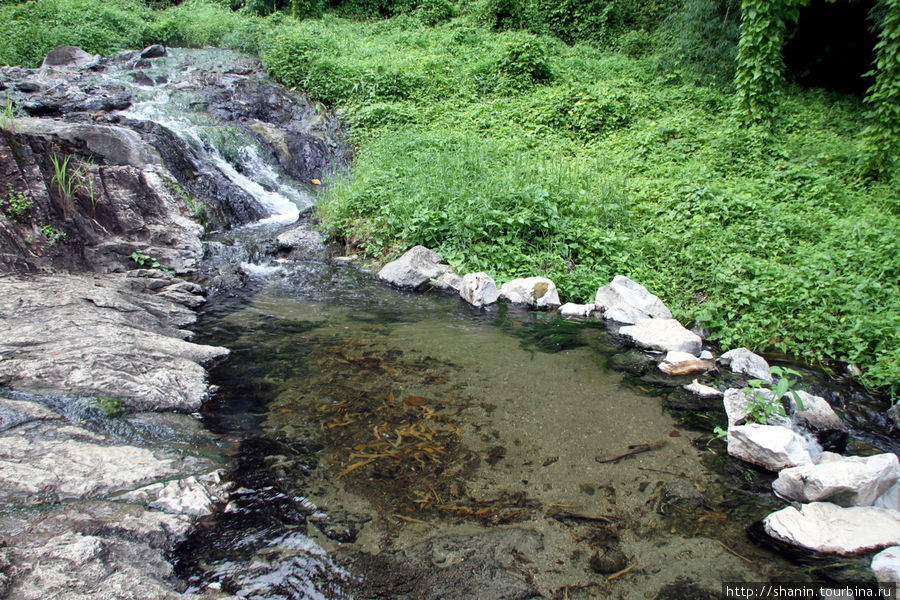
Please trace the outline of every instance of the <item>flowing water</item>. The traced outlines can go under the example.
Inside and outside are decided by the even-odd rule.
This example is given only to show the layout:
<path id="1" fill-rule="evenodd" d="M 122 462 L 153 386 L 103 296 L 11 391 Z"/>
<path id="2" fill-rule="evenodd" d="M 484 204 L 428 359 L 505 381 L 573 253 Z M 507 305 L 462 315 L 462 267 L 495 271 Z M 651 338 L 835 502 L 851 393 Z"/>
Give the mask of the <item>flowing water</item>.
<path id="1" fill-rule="evenodd" d="M 243 265 L 252 282 L 229 298 L 205 307 L 197 341 L 230 347 L 233 353 L 210 374 L 219 391 L 204 409 L 204 424 L 231 445 L 235 491 L 229 504 L 202 524 L 176 554 L 177 568 L 193 590 L 222 589 L 247 598 L 532 598 L 698 598 L 717 593 L 725 581 L 814 581 L 837 572 L 821 565 L 803 568 L 747 538 L 746 526 L 782 505 L 767 491 L 771 477 L 722 458 L 723 444 L 687 425 L 700 419 L 708 426 L 725 420 L 720 410 L 673 413 L 662 408 L 672 390 L 644 385 L 609 367 L 637 359 L 596 324 L 573 324 L 549 315 L 500 306 L 475 310 L 454 297 L 437 294 L 413 295 L 390 289 L 354 268 L 318 262 L 261 262 Z M 235 243 L 274 238 L 279 223 L 292 222 L 311 201 L 237 131 L 219 131 L 172 82 L 158 91 L 142 91 L 129 116 L 162 122 L 195 147 L 211 152 L 211 161 L 237 184 L 260 197 L 273 214 L 263 225 L 235 231 Z M 163 71 L 186 61 L 176 52 L 153 68 Z M 201 52 L 197 68 L 217 63 Z"/>

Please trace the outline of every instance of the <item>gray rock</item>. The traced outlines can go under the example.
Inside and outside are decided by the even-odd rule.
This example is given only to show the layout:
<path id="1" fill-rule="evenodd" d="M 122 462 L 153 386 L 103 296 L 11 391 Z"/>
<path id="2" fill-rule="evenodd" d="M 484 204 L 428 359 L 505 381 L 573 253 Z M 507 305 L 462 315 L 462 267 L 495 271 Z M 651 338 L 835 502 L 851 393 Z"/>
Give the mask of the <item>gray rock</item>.
<path id="1" fill-rule="evenodd" d="M 280 252 L 288 252 L 288 258 L 298 260 L 326 260 L 332 255 L 326 244 L 328 237 L 313 228 L 311 224 L 304 222 L 278 235 L 275 241 Z"/>
<path id="2" fill-rule="evenodd" d="M 156 44 L 145 48 L 140 53 L 140 58 L 145 59 L 150 59 L 162 57 L 167 55 L 166 47 L 160 44 Z"/>
<path id="3" fill-rule="evenodd" d="M 462 286 L 463 281 L 463 277 L 454 271 L 451 270 L 443 274 L 432 280 L 431 285 L 436 289 L 454 293 L 458 293 Z"/>
<path id="4" fill-rule="evenodd" d="M 103 158 L 109 164 L 134 166 L 142 170 L 150 164 L 160 169 L 164 164 L 156 151 L 142 140 L 138 133 L 120 126 L 85 123 L 70 123 L 53 119 L 25 117 L 17 118 L 17 132 L 21 134 L 39 135 L 46 139 L 55 138 L 74 145 L 84 145 L 89 152 Z"/>
<path id="5" fill-rule="evenodd" d="M 117 499 L 132 502 L 140 502 L 146 504 L 150 507 L 170 513 L 194 516 L 204 516 L 212 513 L 215 505 L 224 501 L 226 497 L 225 490 L 221 483 L 221 472 L 217 471 L 200 477 L 191 476 L 180 480 L 172 480 L 165 483 L 155 483 L 121 495 Z"/>
<path id="6" fill-rule="evenodd" d="M 499 298 L 499 292 L 493 279 L 484 272 L 470 273 L 463 276 L 463 280 L 459 292 L 461 298 L 474 306 L 479 307 L 495 303 Z"/>
<path id="7" fill-rule="evenodd" d="M 208 392 L 206 373 L 202 365 L 226 357 L 228 349 L 189 343 L 179 338 L 189 335 L 180 328 L 195 322 L 196 316 L 190 309 L 153 294 L 133 291 L 132 285 L 142 283 L 141 279 L 111 275 L 101 279 L 90 276 L 62 276 L 6 277 L 0 290 L 0 349 L 0 376 L 6 376 L 19 387 L 64 389 L 88 394 L 114 396 L 135 407 L 197 411 Z"/>
<path id="8" fill-rule="evenodd" d="M 600 548 L 593 553 L 589 560 L 589 566 L 592 571 L 603 574 L 609 574 L 618 572 L 627 567 L 628 563 L 628 559 L 617 544 Z"/>
<path id="9" fill-rule="evenodd" d="M 42 63 L 42 69 L 49 67 L 60 68 L 58 67 L 81 68 L 96 63 L 98 59 L 98 56 L 90 54 L 75 46 L 58 46 L 49 52 L 44 59 Z"/>
<path id="10" fill-rule="evenodd" d="M 141 543 L 118 537 L 110 538 L 73 532 L 55 536 L 44 543 L 23 545 L 22 547 L 6 549 L 4 553 L 8 561 L 14 565 L 14 574 L 7 597 L 19 600 L 45 600 L 49 598 L 72 600 L 95 600 L 99 598 L 115 598 L 119 600 L 139 600 L 145 598 L 168 600 L 186 597 L 175 591 L 177 585 L 171 564 L 167 562 L 163 551 Z"/>
<path id="11" fill-rule="evenodd" d="M 877 581 L 882 584 L 900 584 L 900 546 L 893 546 L 876 554 L 872 559 L 871 568 L 875 575 Z"/>
<path id="12" fill-rule="evenodd" d="M 747 375 L 752 378 L 772 382 L 772 377 L 768 363 L 760 356 L 753 353 L 745 348 L 737 348 L 729 351 L 723 354 L 718 358 L 718 362 L 730 367 L 733 372 Z"/>
<path id="13" fill-rule="evenodd" d="M 179 471 L 176 460 L 157 457 L 148 449 L 133 446 L 112 444 L 103 437 L 76 426 L 42 423 L 21 435 L 14 431 L 6 432 L 0 439 L 0 496 L 7 500 L 35 494 L 49 488 L 62 497 L 88 498 L 136 488 L 148 482 L 174 475 Z"/>
<path id="14" fill-rule="evenodd" d="M 829 403 L 823 398 L 798 389 L 796 392 L 802 403 L 804 409 L 800 410 L 792 394 L 788 393 L 783 397 L 789 402 L 792 418 L 812 430 L 831 430 L 848 431 L 848 427 L 835 412 Z"/>
<path id="15" fill-rule="evenodd" d="M 595 296 L 595 305 L 604 312 L 604 318 L 627 324 L 634 324 L 643 319 L 649 318 L 672 319 L 672 313 L 662 302 L 658 297 L 652 294 L 644 287 L 630 279 L 621 275 L 616 275 L 608 285 L 600 288 Z"/>
<path id="16" fill-rule="evenodd" d="M 750 424 L 746 425 L 729 427 L 727 435 L 727 446 L 729 455 L 772 471 L 778 471 L 784 468 L 814 463 L 813 453 L 818 454 L 817 450 L 811 447 L 809 441 L 795 432 L 785 427 L 773 425 Z"/>
<path id="17" fill-rule="evenodd" d="M 842 507 L 828 502 L 816 502 L 808 504 L 803 504 L 799 510 L 790 506 L 767 516 L 762 522 L 767 534 L 779 540 L 807 549 L 830 554 L 850 555 L 900 545 L 900 511 L 874 507 Z"/>
<path id="18" fill-rule="evenodd" d="M 762 388 L 752 389 L 750 393 L 745 393 L 742 389 L 730 388 L 725 391 L 724 396 L 723 403 L 728 420 L 729 427 L 740 424 L 750 415 L 750 407 L 753 400 L 752 394 L 756 394 L 770 403 L 774 397 L 772 391 Z M 774 414 L 769 417 L 768 424 L 791 428 L 791 420 L 778 414 Z"/>
<path id="19" fill-rule="evenodd" d="M 887 414 L 888 416 L 897 428 L 900 428 L 900 403 L 896 403 L 888 409 Z"/>
<path id="20" fill-rule="evenodd" d="M 827 501 L 842 506 L 872 506 L 900 480 L 900 465 L 896 455 L 889 453 L 866 457 L 842 457 L 812 464 L 783 469 L 773 484 L 774 491 L 784 498 L 801 502 Z M 885 507 L 900 510 L 900 505 Z"/>
<path id="21" fill-rule="evenodd" d="M 657 367 L 669 376 L 677 376 L 700 372 L 704 372 L 715 367 L 714 363 L 706 360 L 702 360 L 691 354 L 683 352 L 669 351 Z"/>
<path id="22" fill-rule="evenodd" d="M 596 305 L 592 304 L 584 304 L 566 303 L 558 308 L 559 313 L 563 318 L 580 319 L 588 319 L 597 309 Z"/>
<path id="23" fill-rule="evenodd" d="M 543 277 L 518 278 L 503 284 L 500 289 L 500 298 L 514 304 L 523 304 L 535 308 L 555 308 L 561 305 L 555 283 L 550 279 Z"/>
<path id="24" fill-rule="evenodd" d="M 45 420 L 57 420 L 62 418 L 59 414 L 38 403 L 0 398 L 0 433 L 22 424 L 34 421 Z"/>
<path id="25" fill-rule="evenodd" d="M 399 258 L 385 265 L 377 274 L 378 279 L 402 289 L 421 290 L 426 288 L 432 281 L 450 273 L 454 273 L 451 266 L 444 264 L 440 254 L 419 245 L 410 249 Z"/>
<path id="26" fill-rule="evenodd" d="M 677 320 L 668 318 L 650 318 L 640 320 L 634 325 L 619 328 L 619 334 L 628 338 L 639 347 L 663 351 L 673 351 L 689 353 L 695 356 L 700 352 L 702 345 L 702 340 L 695 334 L 683 327 Z"/>

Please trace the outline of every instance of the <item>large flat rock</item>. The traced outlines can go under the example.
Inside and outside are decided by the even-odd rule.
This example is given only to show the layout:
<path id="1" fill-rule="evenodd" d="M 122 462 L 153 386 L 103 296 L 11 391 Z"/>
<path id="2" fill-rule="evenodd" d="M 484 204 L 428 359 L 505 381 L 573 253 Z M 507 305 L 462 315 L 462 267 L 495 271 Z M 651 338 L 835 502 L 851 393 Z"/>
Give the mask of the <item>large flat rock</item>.
<path id="1" fill-rule="evenodd" d="M 648 318 L 639 320 L 636 324 L 619 328 L 619 333 L 629 339 L 635 344 L 643 348 L 668 352 L 682 352 L 697 356 L 702 350 L 702 339 L 694 333 L 688 330 L 675 319 L 667 318 Z"/>
<path id="2" fill-rule="evenodd" d="M 196 321 L 193 311 L 167 297 L 172 281 L 134 278 L 118 275 L 95 276 L 70 274 L 63 276 L 14 276 L 3 278 L 0 292 L 0 377 L 6 377 L 17 387 L 48 388 L 120 398 L 136 408 L 197 411 L 209 391 L 204 365 L 228 355 L 228 349 L 191 343 L 182 339 L 190 334 L 181 328 Z M 151 292 L 158 280 L 161 295 Z"/>
<path id="3" fill-rule="evenodd" d="M 774 425 L 750 424 L 729 427 L 727 435 L 727 447 L 729 455 L 772 471 L 778 471 L 784 468 L 810 464 L 813 460 L 809 441 L 792 430 L 785 427 Z"/>
<path id="4" fill-rule="evenodd" d="M 773 484 L 773 489 L 781 496 L 788 499 L 803 502 L 826 501 L 843 506 L 866 506 L 879 505 L 900 510 L 900 506 L 885 504 L 893 500 L 886 494 L 900 481 L 900 464 L 895 453 L 887 453 L 868 457 L 855 456 L 847 457 L 824 455 L 819 464 L 799 466 L 782 470 Z"/>
<path id="5" fill-rule="evenodd" d="M 64 499 L 97 497 L 120 491 L 129 490 L 145 484 L 177 474 L 179 470 L 177 460 L 158 457 L 149 449 L 112 442 L 99 435 L 77 426 L 60 422 L 41 423 L 27 429 L 10 430 L 0 438 L 0 497 L 7 500 L 49 491 Z"/>
<path id="6" fill-rule="evenodd" d="M 824 553 L 851 555 L 884 548 L 900 544 L 900 511 L 875 507 L 843 507 L 827 502 L 815 502 L 802 505 L 800 509 L 789 507 L 768 515 L 763 522 L 766 533 L 779 540 L 804 548 Z"/>

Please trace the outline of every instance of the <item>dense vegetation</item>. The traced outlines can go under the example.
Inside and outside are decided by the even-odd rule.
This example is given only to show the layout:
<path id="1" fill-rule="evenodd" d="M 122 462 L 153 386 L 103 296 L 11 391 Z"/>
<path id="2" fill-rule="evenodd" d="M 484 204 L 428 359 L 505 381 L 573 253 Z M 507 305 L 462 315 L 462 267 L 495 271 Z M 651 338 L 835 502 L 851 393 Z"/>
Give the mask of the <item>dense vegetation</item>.
<path id="1" fill-rule="evenodd" d="M 273 76 L 342 111 L 358 154 L 352 173 L 329 183 L 319 208 L 327 228 L 373 259 L 389 259 L 416 242 L 437 249 L 460 271 L 484 270 L 499 280 L 539 273 L 557 280 L 564 300 L 585 302 L 616 273 L 627 274 L 661 296 L 683 322 L 700 321 L 722 346 L 784 351 L 812 361 L 844 360 L 861 366 L 865 383 L 900 393 L 900 184 L 888 177 L 862 179 L 859 166 L 865 155 L 866 105 L 858 98 L 788 85 L 778 97 L 778 108 L 766 123 L 748 125 L 742 118 L 733 88 L 739 6 L 733 0 L 593 0 L 477 0 L 457 4 L 442 0 L 291 0 L 247 0 L 244 9 L 227 2 L 193 0 L 157 11 L 135 0 L 39 0 L 0 8 L 0 62 L 36 64 L 47 50 L 60 43 L 78 44 L 95 53 L 153 42 L 196 45 L 221 44 L 259 52 Z"/>

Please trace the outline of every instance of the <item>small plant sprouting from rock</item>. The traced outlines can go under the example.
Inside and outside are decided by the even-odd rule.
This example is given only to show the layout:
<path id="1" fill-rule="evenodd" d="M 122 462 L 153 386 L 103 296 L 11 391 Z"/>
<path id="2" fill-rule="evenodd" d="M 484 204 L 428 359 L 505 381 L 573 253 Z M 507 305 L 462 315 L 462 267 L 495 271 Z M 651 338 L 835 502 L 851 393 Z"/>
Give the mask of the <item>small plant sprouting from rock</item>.
<path id="1" fill-rule="evenodd" d="M 8 94 L 7 93 L 5 104 L 0 111 L 0 129 L 15 132 L 15 126 L 16 108 Z"/>
<path id="2" fill-rule="evenodd" d="M 102 395 L 94 397 L 94 402 L 96 405 L 107 417 L 112 418 L 118 417 L 122 415 L 127 411 L 122 400 L 115 397 Z"/>
<path id="3" fill-rule="evenodd" d="M 26 218 L 33 205 L 33 201 L 23 192 L 17 192 L 13 191 L 12 187 L 8 185 L 8 195 L 4 212 L 7 217 L 13 220 L 21 221 Z"/>
<path id="4" fill-rule="evenodd" d="M 60 239 L 64 239 L 66 236 L 65 232 L 57 231 L 51 224 L 46 224 L 41 227 L 41 231 L 47 239 L 49 244 L 53 245 L 59 241 Z"/>
<path id="5" fill-rule="evenodd" d="M 76 192 L 83 187 L 85 178 L 83 167 L 70 169 L 69 164 L 72 156 L 68 155 L 61 159 L 59 156 L 54 154 L 50 158 L 54 170 L 54 174 L 51 179 L 51 185 L 55 184 L 62 198 L 61 206 L 63 213 L 63 220 L 68 220 L 68 211 L 71 206 L 72 200 Z M 93 192 L 92 194 L 92 204 L 93 202 Z"/>
<path id="6" fill-rule="evenodd" d="M 787 417 L 786 412 L 780 400 L 787 394 L 791 394 L 799 411 L 804 409 L 803 403 L 797 391 L 793 389 L 798 380 L 789 376 L 802 377 L 802 373 L 790 368 L 773 366 L 770 370 L 776 381 L 773 387 L 768 381 L 757 379 L 748 380 L 748 387 L 741 389 L 750 399 L 748 406 L 749 413 L 746 421 L 761 424 L 767 424 L 773 416 Z"/>
<path id="7" fill-rule="evenodd" d="M 157 259 L 146 253 L 141 251 L 135 251 L 128 257 L 142 268 L 153 269 L 158 269 L 170 272 L 174 270 L 162 264 Z"/>

